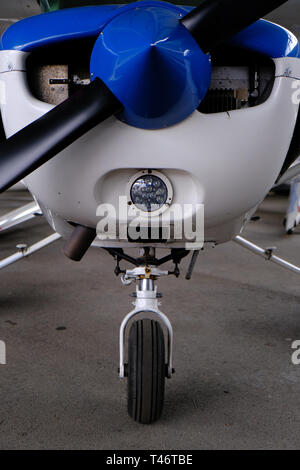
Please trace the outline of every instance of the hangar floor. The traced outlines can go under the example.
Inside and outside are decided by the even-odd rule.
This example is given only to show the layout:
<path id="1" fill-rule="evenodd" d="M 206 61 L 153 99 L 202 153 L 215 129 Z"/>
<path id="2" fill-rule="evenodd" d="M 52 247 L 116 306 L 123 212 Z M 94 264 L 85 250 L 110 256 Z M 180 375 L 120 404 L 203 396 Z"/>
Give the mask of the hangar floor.
<path id="1" fill-rule="evenodd" d="M 160 290 L 164 293 L 163 308 L 172 321 L 175 332 L 175 376 L 167 382 L 165 409 L 162 420 L 151 427 L 138 425 L 128 418 L 126 412 L 126 383 L 119 380 L 117 374 L 118 352 L 118 329 L 122 318 L 130 308 L 130 288 L 123 287 L 113 273 L 114 264 L 107 253 L 91 249 L 81 264 L 73 263 L 61 255 L 61 241 L 1 272 L 0 293 L 0 339 L 7 343 L 7 365 L 0 367 L 0 449 L 76 449 L 80 448 L 117 449 L 297 449 L 300 444 L 300 366 L 291 365 L 292 342 L 300 338 L 300 303 L 299 278 L 251 254 L 233 243 L 207 250 L 200 257 L 192 280 L 170 278 L 160 281 Z M 300 229 L 291 237 L 284 235 L 282 224 L 286 203 L 284 196 L 268 197 L 260 209 L 261 221 L 250 224 L 245 234 L 249 239 L 265 246 L 278 246 L 278 254 L 300 265 Z M 0 258 L 12 253 L 16 244 L 22 242 L 32 243 L 52 232 L 42 217 L 1 235 Z M 3 194 L 0 199 L 1 214 L 26 202 L 28 195 L 19 192 Z"/>

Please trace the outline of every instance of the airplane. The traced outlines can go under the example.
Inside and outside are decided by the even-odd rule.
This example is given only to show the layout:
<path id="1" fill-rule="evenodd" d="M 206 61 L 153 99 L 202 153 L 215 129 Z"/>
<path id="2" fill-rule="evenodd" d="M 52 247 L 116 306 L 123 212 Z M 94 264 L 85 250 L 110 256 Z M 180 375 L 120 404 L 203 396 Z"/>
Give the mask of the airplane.
<path id="1" fill-rule="evenodd" d="M 22 179 L 56 234 L 66 240 L 64 252 L 71 260 L 80 261 L 91 245 L 105 249 L 115 261 L 115 272 L 126 287 L 136 282 L 133 307 L 121 323 L 119 340 L 120 352 L 119 376 L 128 381 L 128 413 L 137 423 L 150 424 L 159 419 L 163 411 L 165 379 L 173 376 L 173 329 L 170 321 L 160 308 L 161 298 L 156 282 L 162 277 L 179 276 L 181 259 L 191 256 L 186 278 L 190 279 L 199 253 L 203 248 L 233 241 L 258 255 L 298 274 L 300 268 L 274 255 L 272 248 L 262 249 L 240 235 L 273 185 L 288 181 L 300 174 L 299 163 L 294 164 L 300 153 L 300 47 L 297 37 L 287 29 L 262 18 L 289 0 L 201 0 L 187 5 L 151 0 L 106 4 L 102 1 L 41 0 L 42 14 L 24 19 L 12 25 L 2 34 L 0 56 L 1 88 L 1 111 L 6 138 L 0 145 L 0 188 L 3 192 Z M 174 270 L 161 269 L 170 260 L 174 263 Z M 121 268 L 123 260 L 133 265 L 132 269 Z M 165 256 L 158 257 L 158 249 L 164 250 Z"/>

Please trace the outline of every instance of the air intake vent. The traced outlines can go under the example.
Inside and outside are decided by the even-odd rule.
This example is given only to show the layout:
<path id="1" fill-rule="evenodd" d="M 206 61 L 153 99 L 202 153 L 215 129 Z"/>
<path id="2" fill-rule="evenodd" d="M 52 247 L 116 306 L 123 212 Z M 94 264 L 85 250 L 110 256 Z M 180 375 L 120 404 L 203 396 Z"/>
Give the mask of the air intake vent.
<path id="1" fill-rule="evenodd" d="M 240 109 L 248 103 L 248 89 L 210 89 L 205 98 L 199 107 L 199 111 L 206 114 L 224 112 Z"/>
<path id="2" fill-rule="evenodd" d="M 199 112 L 206 114 L 226 112 L 242 109 L 246 109 L 261 104 L 269 98 L 273 88 L 275 73 L 275 66 L 273 61 L 269 58 L 260 54 L 232 47 L 227 47 L 215 51 L 212 55 L 212 75 L 210 88 L 205 98 L 198 108 Z"/>

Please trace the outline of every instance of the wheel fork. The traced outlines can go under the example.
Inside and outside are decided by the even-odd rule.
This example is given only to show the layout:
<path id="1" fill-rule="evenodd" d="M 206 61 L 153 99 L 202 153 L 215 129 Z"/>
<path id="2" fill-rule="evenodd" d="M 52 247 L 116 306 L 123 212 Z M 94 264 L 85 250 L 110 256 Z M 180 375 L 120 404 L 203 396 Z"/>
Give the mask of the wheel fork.
<path id="1" fill-rule="evenodd" d="M 154 266 L 142 266 L 131 270 L 126 270 L 126 273 L 122 277 L 122 283 L 125 285 L 130 285 L 137 280 L 136 291 L 133 296 L 137 297 L 133 303 L 134 309 L 126 315 L 121 324 L 120 329 L 119 343 L 120 351 L 120 357 L 119 374 L 120 378 L 124 378 L 126 375 L 125 371 L 126 365 L 124 361 L 125 339 L 125 335 L 126 327 L 131 319 L 135 316 L 141 313 L 151 313 L 158 317 L 161 322 L 166 326 L 168 335 L 168 352 L 167 377 L 171 378 L 173 371 L 173 328 L 167 316 L 159 310 L 160 302 L 159 300 L 160 296 L 157 291 L 157 287 L 154 282 L 160 277 L 169 275 L 169 271 L 163 271 Z"/>

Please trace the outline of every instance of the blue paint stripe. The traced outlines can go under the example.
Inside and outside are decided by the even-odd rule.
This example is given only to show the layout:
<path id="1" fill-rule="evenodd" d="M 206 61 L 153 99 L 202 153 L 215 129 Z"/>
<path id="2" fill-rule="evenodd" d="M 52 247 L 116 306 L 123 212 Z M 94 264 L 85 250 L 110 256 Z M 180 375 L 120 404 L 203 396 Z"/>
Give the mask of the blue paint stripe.
<path id="1" fill-rule="evenodd" d="M 105 25 L 111 18 L 120 13 L 132 8 L 134 4 L 125 5 L 111 5 L 84 7 L 67 9 L 39 15 L 22 20 L 14 24 L 3 34 L 0 45 L 2 50 L 17 50 L 30 52 L 40 47 L 58 43 L 62 41 L 92 37 L 96 38 Z M 298 40 L 294 35 L 284 28 L 264 20 L 259 20 L 232 38 L 228 43 L 233 45 L 259 52 L 272 58 L 293 57 L 300 57 L 300 49 Z M 146 5 L 155 5 L 159 3 L 164 6 L 179 11 L 190 11 L 192 7 L 181 7 L 163 2 L 150 1 L 139 2 L 139 6 Z"/>
<path id="2" fill-rule="evenodd" d="M 298 39 L 288 30 L 278 25 L 265 20 L 261 19 L 232 38 L 229 42 L 229 44 L 242 47 L 256 51 L 266 55 L 272 58 L 292 57 L 296 57 L 300 58 L 300 48 Z"/>
<path id="3" fill-rule="evenodd" d="M 16 23 L 9 27 L 4 33 L 1 40 L 1 45 L 3 50 L 16 50 L 30 52 L 37 48 L 67 40 L 79 39 L 89 37 L 97 37 L 103 27 L 115 14 L 120 7 L 118 4 L 111 6 L 106 6 L 84 7 L 62 10 L 43 14 L 27 18 Z"/>

